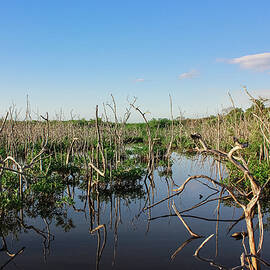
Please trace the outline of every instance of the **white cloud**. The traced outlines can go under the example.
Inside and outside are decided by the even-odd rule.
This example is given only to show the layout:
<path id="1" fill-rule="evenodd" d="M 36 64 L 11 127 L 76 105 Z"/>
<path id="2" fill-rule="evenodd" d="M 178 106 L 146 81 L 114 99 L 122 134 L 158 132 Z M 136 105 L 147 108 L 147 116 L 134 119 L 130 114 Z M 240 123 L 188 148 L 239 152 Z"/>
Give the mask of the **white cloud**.
<path id="1" fill-rule="evenodd" d="M 231 64 L 238 64 L 241 68 L 246 69 L 250 69 L 258 71 L 265 71 L 270 70 L 270 53 L 263 53 L 259 54 L 256 54 L 243 56 L 238 58 L 234 58 L 225 60 L 222 60 Z"/>
<path id="2" fill-rule="evenodd" d="M 143 78 L 138 78 L 134 81 L 137 82 L 144 82 L 146 80 Z"/>
<path id="3" fill-rule="evenodd" d="M 185 79 L 197 77 L 199 74 L 200 73 L 196 70 L 191 70 L 191 71 L 180 74 L 179 77 L 180 80 Z"/>

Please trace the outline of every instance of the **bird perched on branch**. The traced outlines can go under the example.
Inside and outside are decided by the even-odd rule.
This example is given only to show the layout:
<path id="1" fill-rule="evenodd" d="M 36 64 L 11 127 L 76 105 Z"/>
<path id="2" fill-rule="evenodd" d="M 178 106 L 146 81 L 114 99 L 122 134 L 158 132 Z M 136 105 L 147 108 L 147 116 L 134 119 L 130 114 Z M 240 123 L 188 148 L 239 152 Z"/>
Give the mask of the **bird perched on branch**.
<path id="1" fill-rule="evenodd" d="M 248 142 L 242 143 L 239 142 L 238 137 L 237 139 L 234 135 L 233 140 L 236 146 L 239 146 L 243 148 L 247 148 L 248 146 Z"/>
<path id="2" fill-rule="evenodd" d="M 198 133 L 194 133 L 196 134 L 192 134 L 190 135 L 193 140 L 200 139 L 203 137 Z"/>

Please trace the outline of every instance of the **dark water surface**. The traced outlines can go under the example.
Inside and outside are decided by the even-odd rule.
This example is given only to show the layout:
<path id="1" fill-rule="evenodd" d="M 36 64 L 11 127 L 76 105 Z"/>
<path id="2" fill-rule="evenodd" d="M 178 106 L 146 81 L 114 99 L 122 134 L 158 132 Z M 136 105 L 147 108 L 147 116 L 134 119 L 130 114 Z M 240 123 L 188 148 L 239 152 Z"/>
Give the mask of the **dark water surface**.
<path id="1" fill-rule="evenodd" d="M 176 196 L 171 200 L 166 201 L 154 207 L 149 211 L 142 212 L 147 195 L 122 198 L 114 196 L 111 201 L 105 202 L 100 199 L 100 222 L 95 221 L 93 228 L 98 224 L 105 224 L 107 231 L 106 243 L 97 266 L 98 231 L 90 235 L 90 221 L 88 206 L 85 212 L 74 211 L 73 207 L 67 207 L 67 214 L 66 219 L 72 219 L 72 228 L 67 232 L 60 226 L 56 226 L 57 221 L 53 220 L 49 225 L 50 233 L 55 236 L 50 242 L 46 241 L 44 246 L 44 238 L 32 229 L 18 232 L 16 237 L 12 235 L 6 238 L 8 248 L 14 252 L 25 246 L 25 251 L 12 260 L 4 269 L 131 269 L 215 269 L 207 263 L 200 261 L 192 255 L 205 238 L 195 239 L 182 249 L 172 261 L 171 257 L 174 253 L 190 236 L 178 217 L 174 216 L 160 218 L 148 221 L 149 217 L 153 218 L 174 213 L 172 206 L 173 199 L 179 212 L 202 201 L 208 196 L 215 192 L 197 181 L 192 181 L 180 196 Z M 215 176 L 216 171 L 211 168 L 209 159 L 203 164 L 199 161 L 189 159 L 174 154 L 174 163 L 172 167 L 172 178 L 160 177 L 157 169 L 154 176 L 155 189 L 150 191 L 151 195 L 151 204 L 164 198 L 173 193 L 172 189 L 177 187 L 173 185 L 173 181 L 179 186 L 189 175 L 202 174 Z M 218 237 L 214 236 L 201 250 L 201 256 L 214 259 L 218 263 L 228 267 L 233 267 L 240 264 L 240 256 L 243 251 L 242 243 L 227 235 L 228 229 L 232 222 L 219 222 Z M 203 220 L 196 218 L 184 217 L 185 221 L 189 224 L 193 231 L 206 237 L 216 232 L 216 222 Z M 217 215 L 217 200 L 184 214 L 214 219 Z M 229 220 L 239 218 L 243 212 L 239 209 L 221 204 L 220 213 L 220 218 Z M 270 262 L 270 240 L 269 233 L 265 231 L 262 257 Z M 42 218 L 33 219 L 27 218 L 24 222 L 46 232 L 46 225 Z M 75 209 L 84 209 L 84 203 L 78 198 L 85 193 L 75 188 Z M 230 234 L 237 231 L 245 230 L 245 222 L 241 221 L 234 228 Z M 9 258 L 4 252 L 0 252 L 0 265 L 4 264 Z M 104 231 L 102 227 L 99 231 L 101 249 L 104 237 Z M 145 191 L 144 181 L 141 181 L 143 191 Z M 217 194 L 210 198 L 218 198 Z M 216 249 L 218 245 L 218 253 L 216 257 Z"/>

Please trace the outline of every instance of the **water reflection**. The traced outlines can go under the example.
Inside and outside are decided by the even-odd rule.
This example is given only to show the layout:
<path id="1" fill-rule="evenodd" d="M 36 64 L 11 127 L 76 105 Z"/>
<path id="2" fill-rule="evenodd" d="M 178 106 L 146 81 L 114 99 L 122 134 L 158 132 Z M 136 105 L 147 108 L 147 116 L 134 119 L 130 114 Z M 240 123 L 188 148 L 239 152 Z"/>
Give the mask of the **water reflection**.
<path id="1" fill-rule="evenodd" d="M 55 198 L 42 194 L 37 198 L 28 198 L 22 210 L 1 209 L 0 224 L 0 235 L 2 239 L 2 246 L 0 255 L 1 269 L 49 269 L 73 269 L 77 267 L 84 269 L 148 269 L 149 267 L 159 269 L 209 269 L 209 263 L 214 266 L 227 268 L 241 264 L 240 257 L 246 238 L 241 237 L 239 242 L 229 236 L 233 233 L 245 231 L 244 217 L 241 210 L 234 205 L 229 196 L 219 189 L 198 181 L 191 183 L 188 189 L 180 197 L 171 190 L 179 188 L 186 178 L 199 172 L 219 178 L 225 172 L 212 165 L 212 160 L 192 160 L 174 154 L 174 163 L 169 171 L 166 167 L 159 167 L 154 172 L 152 180 L 146 179 L 134 181 L 124 181 L 104 186 L 100 186 L 89 195 L 83 178 L 74 179 L 75 186 L 71 182 L 67 185 L 65 193 L 76 204 L 69 206 L 65 203 L 55 205 Z M 270 243 L 270 237 L 266 234 L 264 240 L 265 249 Z M 262 252 L 264 260 L 270 260 L 270 255 Z M 215 233 L 216 242 L 206 237 Z M 199 260 L 192 258 L 194 253 Z"/>

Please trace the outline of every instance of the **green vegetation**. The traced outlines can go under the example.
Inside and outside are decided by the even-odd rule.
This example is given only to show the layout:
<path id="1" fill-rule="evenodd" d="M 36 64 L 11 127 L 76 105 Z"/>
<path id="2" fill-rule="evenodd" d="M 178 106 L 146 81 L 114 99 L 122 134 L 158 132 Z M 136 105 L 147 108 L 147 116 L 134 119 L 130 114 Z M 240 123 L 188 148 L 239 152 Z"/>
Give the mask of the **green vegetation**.
<path id="1" fill-rule="evenodd" d="M 119 122 L 115 116 L 115 123 L 98 117 L 98 109 L 96 120 L 49 121 L 47 116 L 41 121 L 26 120 L 22 121 L 16 121 L 12 111 L 0 121 L 1 130 L 0 142 L 1 182 L 0 207 L 2 213 L 14 208 L 18 210 L 27 205 L 40 212 L 42 203 L 49 209 L 53 208 L 57 209 L 65 204 L 73 205 L 73 200 L 66 190 L 71 185 L 75 185 L 85 190 L 88 196 L 96 197 L 99 192 L 104 199 L 116 193 L 144 196 L 140 182 L 142 178 L 150 175 L 154 168 L 160 166 L 171 167 L 170 154 L 174 151 L 190 154 L 194 153 L 196 144 L 190 135 L 197 133 L 201 134 L 208 145 L 215 149 L 228 152 L 235 145 L 234 136 L 240 144 L 248 141 L 248 147 L 241 152 L 242 157 L 247 160 L 251 172 L 260 185 L 264 185 L 270 176 L 269 156 L 270 120 L 270 110 L 264 104 L 265 100 L 259 99 L 254 101 L 253 105 L 245 111 L 239 108 L 233 108 L 225 114 L 197 119 L 155 119 L 142 123 L 126 123 L 127 118 Z M 249 191 L 250 185 L 241 171 L 231 164 L 227 163 L 229 174 L 224 181 Z M 169 174 L 170 170 L 165 168 L 162 172 Z"/>
<path id="2" fill-rule="evenodd" d="M 241 206 L 244 210 L 246 219 L 252 223 L 253 216 L 269 211 L 269 187 L 262 189 L 269 181 L 270 173 L 269 159 L 270 137 L 270 110 L 265 105 L 262 99 L 254 100 L 252 106 L 245 111 L 239 108 L 233 108 L 220 115 L 194 119 L 185 119 L 179 118 L 172 120 L 165 118 L 147 121 L 143 112 L 138 108 L 131 105 L 142 117 L 145 123 L 127 123 L 129 111 L 120 122 L 117 117 L 115 106 L 111 106 L 114 116 L 114 122 L 109 121 L 106 114 L 106 118 L 99 118 L 97 106 L 95 120 L 49 121 L 48 115 L 39 121 L 32 121 L 30 117 L 23 121 L 16 120 L 12 110 L 0 122 L 0 234 L 5 244 L 5 237 L 11 234 L 19 239 L 19 232 L 32 230 L 44 238 L 44 251 L 52 238 L 49 232 L 49 224 L 53 223 L 65 231 L 72 230 L 75 226 L 69 215 L 69 209 L 80 212 L 88 213 L 90 220 L 90 231 L 101 228 L 100 217 L 103 213 L 102 204 L 110 206 L 111 226 L 114 213 L 117 227 L 121 219 L 121 207 L 120 198 L 128 205 L 134 199 L 143 199 L 145 205 L 150 204 L 155 185 L 153 176 L 155 168 L 161 178 L 172 180 L 173 152 L 194 156 L 198 152 L 202 155 L 212 155 L 214 159 L 225 164 L 228 172 L 217 185 L 222 188 L 221 193 L 231 194 L 231 199 L 226 199 L 223 203 L 227 205 Z M 37 218 L 42 219 L 47 229 L 46 235 L 33 225 L 27 225 L 28 221 Z M 76 190 L 80 191 L 79 198 L 84 206 L 77 210 Z M 258 208 L 247 208 L 255 198 L 258 202 Z M 242 146 L 234 152 L 232 160 L 229 152 L 237 146 Z M 207 177 L 198 175 L 192 179 Z M 250 230 L 249 235 L 255 235 Z M 233 190 L 233 195 L 229 192 Z"/>

